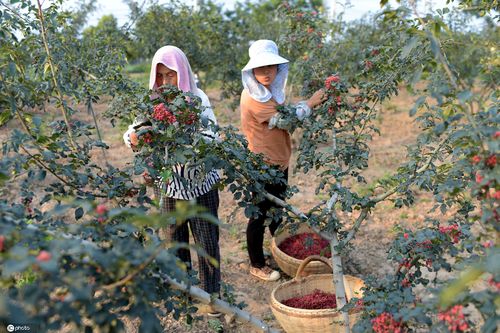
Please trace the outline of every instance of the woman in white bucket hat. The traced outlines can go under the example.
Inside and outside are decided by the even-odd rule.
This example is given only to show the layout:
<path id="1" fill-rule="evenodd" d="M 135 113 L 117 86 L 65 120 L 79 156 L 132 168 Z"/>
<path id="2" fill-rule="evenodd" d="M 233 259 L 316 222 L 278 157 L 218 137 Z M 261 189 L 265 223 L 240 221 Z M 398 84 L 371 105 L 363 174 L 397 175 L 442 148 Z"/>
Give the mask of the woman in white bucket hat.
<path id="1" fill-rule="evenodd" d="M 258 40 L 251 45 L 249 49 L 250 60 L 242 70 L 242 80 L 244 88 L 240 102 L 242 130 L 248 141 L 249 149 L 254 152 L 263 154 L 267 164 L 278 166 L 285 174 L 285 179 L 288 179 L 288 167 L 291 154 L 291 144 L 290 135 L 287 130 L 287 123 L 277 111 L 277 106 L 284 103 L 285 97 L 285 89 L 288 73 L 288 60 L 280 56 L 277 45 L 272 40 Z M 280 277 L 280 273 L 266 265 L 263 250 L 263 243 L 265 228 L 265 220 L 268 211 L 273 205 L 269 200 L 265 200 L 258 204 L 259 218 L 250 218 L 247 227 L 247 247 L 250 259 L 250 274 L 266 281 L 277 281 Z M 311 109 L 320 104 L 327 98 L 321 88 L 306 101 L 299 102 L 295 107 L 298 119 L 302 120 L 310 115 Z M 285 182 L 280 184 L 265 184 L 265 190 L 283 200 L 287 186 Z M 268 227 L 272 236 L 281 222 L 280 220 L 273 220 Z"/>

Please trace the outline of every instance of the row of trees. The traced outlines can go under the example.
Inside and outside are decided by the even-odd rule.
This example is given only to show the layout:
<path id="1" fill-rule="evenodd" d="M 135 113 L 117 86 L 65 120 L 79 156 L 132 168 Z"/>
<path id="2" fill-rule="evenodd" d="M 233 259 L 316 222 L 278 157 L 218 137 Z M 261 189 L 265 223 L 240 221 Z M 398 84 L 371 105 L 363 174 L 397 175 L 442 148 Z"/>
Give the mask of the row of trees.
<path id="1" fill-rule="evenodd" d="M 252 41 L 263 37 L 279 41 L 287 28 L 285 23 L 277 13 L 283 6 L 283 1 L 269 0 L 267 1 L 236 3 L 233 10 L 227 10 L 209 1 L 196 9 L 181 2 L 173 1 L 163 4 L 154 4 L 146 8 L 139 7 L 134 2 L 130 3 L 133 23 L 132 27 L 129 22 L 121 28 L 113 16 L 103 16 L 97 25 L 83 29 L 83 39 L 105 38 L 110 46 L 121 49 L 126 53 L 128 63 L 147 62 L 158 48 L 168 44 L 182 46 L 196 72 L 200 73 L 203 85 L 216 83 L 222 87 L 223 96 L 237 96 L 240 92 L 240 70 L 246 62 L 248 47 Z M 317 48 L 320 40 L 329 42 L 324 44 L 330 55 L 330 60 L 327 67 L 334 72 L 340 70 L 351 79 L 364 68 L 364 61 L 369 57 L 370 48 L 379 43 L 379 36 L 385 34 L 390 27 L 374 16 L 347 23 L 341 20 L 329 20 L 322 14 L 322 18 L 314 21 L 311 26 L 306 26 L 305 21 L 294 19 L 305 30 L 296 32 L 299 40 L 301 34 L 309 34 L 312 30 L 323 33 L 306 50 L 296 51 L 294 45 L 296 40 L 290 40 L 291 44 L 283 45 L 290 48 L 285 52 L 297 65 L 294 71 L 301 76 L 303 66 L 300 60 L 312 59 L 308 54 Z M 456 10 L 452 13 L 442 13 L 441 18 L 444 25 L 433 28 L 447 35 L 443 40 L 451 42 L 443 45 L 451 57 L 464 67 L 474 55 L 470 54 L 463 58 L 463 45 L 494 44 L 499 34 L 494 21 L 489 17 L 480 25 L 471 28 L 470 24 L 478 12 L 468 12 Z M 311 13 L 323 13 L 322 1 L 288 1 L 289 5 L 297 8 L 306 9 Z M 412 14 L 408 7 L 400 7 L 399 14 L 402 18 L 409 19 Z M 478 74 L 463 70 L 461 74 L 472 77 Z M 470 52 L 479 52 L 476 47 L 469 47 Z"/>

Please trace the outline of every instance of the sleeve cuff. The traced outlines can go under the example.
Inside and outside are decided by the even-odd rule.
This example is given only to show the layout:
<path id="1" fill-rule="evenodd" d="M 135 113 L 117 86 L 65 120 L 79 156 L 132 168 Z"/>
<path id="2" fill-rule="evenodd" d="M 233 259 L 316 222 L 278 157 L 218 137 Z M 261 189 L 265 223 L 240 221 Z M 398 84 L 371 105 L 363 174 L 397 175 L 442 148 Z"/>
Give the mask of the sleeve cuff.
<path id="1" fill-rule="evenodd" d="M 129 125 L 128 129 L 123 135 L 123 139 L 127 147 L 131 148 L 130 134 L 134 132 L 135 132 L 133 125 Z"/>

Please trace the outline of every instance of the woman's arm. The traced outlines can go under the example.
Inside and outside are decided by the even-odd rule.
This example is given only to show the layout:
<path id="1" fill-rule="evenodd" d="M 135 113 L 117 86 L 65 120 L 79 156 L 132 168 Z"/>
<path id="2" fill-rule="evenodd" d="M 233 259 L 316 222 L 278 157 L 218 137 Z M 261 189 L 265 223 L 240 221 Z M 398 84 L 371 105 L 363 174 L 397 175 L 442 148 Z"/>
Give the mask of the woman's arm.
<path id="1" fill-rule="evenodd" d="M 204 108 L 201 114 L 202 121 L 208 121 L 208 126 L 204 127 L 202 133 L 207 141 L 218 140 L 220 136 L 212 129 L 217 125 L 217 121 L 209 100 L 207 95 L 199 88 L 196 95 L 200 97 L 202 102 L 202 107 Z"/>
<path id="2" fill-rule="evenodd" d="M 298 120 L 301 121 L 310 116 L 312 109 L 316 106 L 324 102 L 327 98 L 324 89 L 319 89 L 306 101 L 300 101 L 294 106 L 295 110 L 295 115 Z M 290 130 L 291 124 L 293 121 L 289 119 L 288 115 L 278 112 L 270 119 L 269 124 L 269 128 L 271 129 L 276 127 L 281 129 Z"/>
<path id="3" fill-rule="evenodd" d="M 141 116 L 137 116 L 139 117 L 136 117 L 131 125 L 129 125 L 127 130 L 123 135 L 123 139 L 127 147 L 132 148 L 135 152 L 135 147 L 137 146 L 138 142 L 138 136 L 136 132 L 139 129 L 151 126 L 151 122 L 145 118 Z"/>

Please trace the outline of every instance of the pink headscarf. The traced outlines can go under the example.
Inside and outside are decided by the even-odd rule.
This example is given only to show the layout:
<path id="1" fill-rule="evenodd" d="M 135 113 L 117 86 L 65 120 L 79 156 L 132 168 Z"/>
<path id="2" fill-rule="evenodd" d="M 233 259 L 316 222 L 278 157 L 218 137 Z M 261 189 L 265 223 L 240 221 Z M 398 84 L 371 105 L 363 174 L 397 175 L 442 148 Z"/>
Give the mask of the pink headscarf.
<path id="1" fill-rule="evenodd" d="M 189 62 L 183 51 L 174 46 L 169 45 L 159 48 L 153 57 L 152 62 L 150 76 L 149 88 L 153 90 L 157 90 L 156 81 L 156 75 L 157 65 L 161 63 L 170 69 L 175 71 L 177 73 L 178 83 L 178 87 L 181 91 L 196 93 L 197 88 Z"/>

